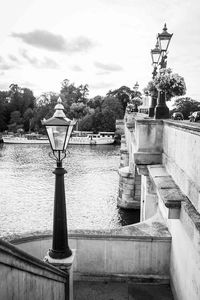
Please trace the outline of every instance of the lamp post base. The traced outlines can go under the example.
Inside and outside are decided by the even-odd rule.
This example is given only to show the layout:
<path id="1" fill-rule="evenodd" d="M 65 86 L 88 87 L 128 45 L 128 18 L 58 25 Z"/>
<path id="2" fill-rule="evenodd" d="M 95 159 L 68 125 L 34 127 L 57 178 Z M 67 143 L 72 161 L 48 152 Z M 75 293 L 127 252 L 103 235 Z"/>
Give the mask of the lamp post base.
<path id="1" fill-rule="evenodd" d="M 75 249 L 72 249 L 72 253 L 70 257 L 63 259 L 55 259 L 49 256 L 49 250 L 46 256 L 44 257 L 44 261 L 58 268 L 66 273 L 67 280 L 66 289 L 66 299 L 73 300 L 73 263 L 75 256 Z"/>
<path id="2" fill-rule="evenodd" d="M 71 256 L 72 254 L 72 252 L 70 248 L 68 248 L 64 251 L 57 251 L 53 249 L 50 249 L 48 253 L 49 256 L 53 259 L 65 259 Z"/>
<path id="3" fill-rule="evenodd" d="M 169 108 L 166 106 L 156 106 L 155 109 L 155 119 L 169 119 Z"/>

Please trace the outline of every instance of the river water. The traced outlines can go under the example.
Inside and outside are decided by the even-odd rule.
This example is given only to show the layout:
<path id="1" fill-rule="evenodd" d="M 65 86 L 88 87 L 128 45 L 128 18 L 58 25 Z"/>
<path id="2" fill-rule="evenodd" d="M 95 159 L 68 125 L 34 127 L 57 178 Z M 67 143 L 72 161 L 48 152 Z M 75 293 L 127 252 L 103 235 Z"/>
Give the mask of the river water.
<path id="1" fill-rule="evenodd" d="M 52 172 L 57 164 L 48 155 L 50 148 L 48 145 L 12 145 L 4 144 L 0 151 L 0 236 L 4 236 L 12 234 L 22 234 L 31 232 L 51 230 L 52 229 L 55 176 Z M 120 158 L 120 147 L 112 145 L 87 146 L 77 145 L 71 145 L 68 149 L 67 158 L 63 161 L 63 165 L 67 171 L 65 178 L 65 187 L 67 211 L 67 219 L 69 229 L 101 229 L 118 227 L 139 221 L 139 214 L 117 208 L 117 198 L 119 178 L 118 177 L 118 170 Z"/>

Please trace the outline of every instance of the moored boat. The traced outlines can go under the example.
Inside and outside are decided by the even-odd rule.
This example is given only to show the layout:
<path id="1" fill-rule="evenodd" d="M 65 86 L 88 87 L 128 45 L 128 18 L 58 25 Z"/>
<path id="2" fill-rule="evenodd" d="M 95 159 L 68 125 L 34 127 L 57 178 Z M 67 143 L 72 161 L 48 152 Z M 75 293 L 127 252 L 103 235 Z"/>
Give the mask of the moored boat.
<path id="1" fill-rule="evenodd" d="M 113 144 L 115 141 L 114 136 L 114 132 L 100 132 L 97 134 L 92 133 L 94 132 L 88 131 L 74 131 L 71 136 L 69 142 L 69 144 L 80 145 L 104 145 Z M 48 138 L 45 136 L 43 136 L 35 134 L 27 134 L 23 136 L 13 136 L 7 135 L 9 136 L 3 136 L 3 140 L 5 144 L 49 144 Z"/>
<path id="2" fill-rule="evenodd" d="M 114 139 L 114 132 L 100 132 L 97 134 L 95 134 L 91 132 L 78 131 L 74 131 L 71 136 L 70 141 L 69 139 L 69 144 L 73 144 L 90 145 L 104 145 L 113 144 L 115 140 Z"/>
<path id="3" fill-rule="evenodd" d="M 26 134 L 22 136 L 13 136 L 11 135 L 3 136 L 3 142 L 6 144 L 48 144 L 49 142 L 47 137 L 45 136 L 40 135 L 36 134 Z"/>

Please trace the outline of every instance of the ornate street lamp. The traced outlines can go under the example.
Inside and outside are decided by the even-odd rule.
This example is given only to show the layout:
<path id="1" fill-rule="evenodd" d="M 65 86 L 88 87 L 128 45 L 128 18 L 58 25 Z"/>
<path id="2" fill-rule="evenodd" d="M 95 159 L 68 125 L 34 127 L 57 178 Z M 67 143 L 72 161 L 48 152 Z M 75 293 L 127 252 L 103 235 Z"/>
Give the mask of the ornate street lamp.
<path id="1" fill-rule="evenodd" d="M 152 74 L 153 74 L 153 79 L 157 74 L 157 68 L 161 54 L 161 50 L 158 43 L 158 39 L 154 49 L 151 50 L 152 64 L 154 66 L 154 70 Z"/>
<path id="2" fill-rule="evenodd" d="M 159 34 L 157 38 L 159 46 L 161 52 L 160 57 L 158 61 L 158 63 L 160 59 L 160 68 L 162 69 L 167 67 L 167 52 L 169 45 L 170 42 L 173 35 L 173 34 L 168 33 L 167 30 L 166 24 L 164 24 L 163 32 Z M 157 104 L 155 108 L 155 119 L 160 119 L 169 118 L 169 109 L 166 104 L 166 93 L 163 91 L 159 91 L 158 93 L 158 97 Z"/>
<path id="3" fill-rule="evenodd" d="M 158 40 L 159 46 L 161 50 L 161 58 L 160 67 L 162 68 L 166 68 L 167 64 L 167 52 L 169 45 L 170 42 L 173 35 L 167 32 L 166 22 L 164 25 L 163 32 L 159 34 L 158 35 Z"/>
<path id="4" fill-rule="evenodd" d="M 161 54 L 161 50 L 159 46 L 158 39 L 154 49 L 151 49 L 151 52 L 152 64 L 154 68 L 153 73 L 152 71 L 153 79 L 154 79 L 157 74 L 157 68 Z M 154 111 L 157 104 L 157 93 L 152 95 L 151 96 L 151 102 L 149 108 L 149 112 L 148 110 L 149 117 L 154 117 Z"/>
<path id="5" fill-rule="evenodd" d="M 58 260 L 64 259 L 69 257 L 73 254 L 68 244 L 67 220 L 66 213 L 65 193 L 64 182 L 64 175 L 66 171 L 62 166 L 62 162 L 66 155 L 66 150 L 75 122 L 67 118 L 64 112 L 64 107 L 62 104 L 62 100 L 59 98 L 55 107 L 55 111 L 54 116 L 46 120 L 45 119 L 41 122 L 45 127 L 51 147 L 53 156 L 49 155 L 56 160 L 57 166 L 54 172 L 55 176 L 55 189 L 54 206 L 53 229 L 52 249 L 49 250 L 48 255 L 51 259 Z"/>

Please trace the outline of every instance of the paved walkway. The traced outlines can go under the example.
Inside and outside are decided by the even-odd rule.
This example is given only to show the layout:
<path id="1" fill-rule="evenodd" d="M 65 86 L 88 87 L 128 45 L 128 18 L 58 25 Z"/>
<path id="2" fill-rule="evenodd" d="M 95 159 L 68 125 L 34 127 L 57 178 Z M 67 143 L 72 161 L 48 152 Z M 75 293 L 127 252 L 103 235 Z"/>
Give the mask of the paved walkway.
<path id="1" fill-rule="evenodd" d="M 173 300 L 173 298 L 170 287 L 167 285 L 136 283 L 120 282 L 86 281 L 74 281 L 74 300 Z"/>

